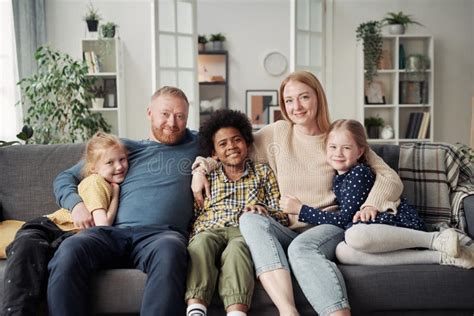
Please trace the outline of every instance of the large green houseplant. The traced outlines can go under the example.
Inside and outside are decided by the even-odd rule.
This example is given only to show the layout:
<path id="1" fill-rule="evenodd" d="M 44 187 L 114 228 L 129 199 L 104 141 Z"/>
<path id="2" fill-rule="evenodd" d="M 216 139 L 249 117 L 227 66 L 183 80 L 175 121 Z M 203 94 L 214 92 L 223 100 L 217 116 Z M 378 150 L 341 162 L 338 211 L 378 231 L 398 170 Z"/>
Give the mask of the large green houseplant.
<path id="1" fill-rule="evenodd" d="M 54 50 L 46 46 L 42 46 L 35 52 L 35 58 L 38 64 L 38 71 L 31 76 L 23 79 L 18 83 L 21 89 L 22 95 L 20 102 L 28 110 L 24 120 L 27 125 L 32 127 L 34 132 L 32 142 L 41 144 L 79 142 L 89 139 L 97 130 L 110 131 L 110 126 L 104 119 L 101 113 L 96 112 L 92 113 L 89 109 L 89 105 L 93 96 L 90 91 L 95 80 L 87 75 L 89 71 L 85 62 L 75 60 L 68 55 Z"/>
<path id="2" fill-rule="evenodd" d="M 377 75 L 377 67 L 382 56 L 383 51 L 382 50 L 383 42 L 381 30 L 381 21 L 369 21 L 364 23 L 360 24 L 356 30 L 356 37 L 357 41 L 362 41 L 363 45 L 364 63 L 365 74 L 365 78 L 369 84 L 373 81 L 373 77 Z"/>

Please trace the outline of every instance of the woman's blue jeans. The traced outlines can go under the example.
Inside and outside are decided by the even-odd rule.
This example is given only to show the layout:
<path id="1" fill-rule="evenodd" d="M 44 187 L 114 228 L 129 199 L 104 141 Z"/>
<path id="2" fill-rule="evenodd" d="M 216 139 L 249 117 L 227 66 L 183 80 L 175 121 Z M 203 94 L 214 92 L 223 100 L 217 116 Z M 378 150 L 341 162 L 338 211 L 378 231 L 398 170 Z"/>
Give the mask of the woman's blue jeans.
<path id="1" fill-rule="evenodd" d="M 338 243 L 343 240 L 345 230 L 333 225 L 321 225 L 313 227 L 300 234 L 300 235 L 269 217 L 251 213 L 246 213 L 240 217 L 240 229 L 250 249 L 255 266 L 257 276 L 265 272 L 281 269 L 289 269 L 288 260 L 285 252 L 287 251 L 292 270 L 301 288 L 309 302 L 320 315 L 327 315 L 335 311 L 349 307 L 346 289 L 342 275 L 333 261 L 335 257 L 335 250 Z"/>

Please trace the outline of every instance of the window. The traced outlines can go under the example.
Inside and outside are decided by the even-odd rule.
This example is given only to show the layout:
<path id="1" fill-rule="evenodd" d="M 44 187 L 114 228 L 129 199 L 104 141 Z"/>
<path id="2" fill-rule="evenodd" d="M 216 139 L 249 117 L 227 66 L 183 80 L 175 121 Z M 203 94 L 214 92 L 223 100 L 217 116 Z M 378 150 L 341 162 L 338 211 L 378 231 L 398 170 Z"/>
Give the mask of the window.
<path id="1" fill-rule="evenodd" d="M 0 0 L 0 32 L 0 64 L 0 140 L 10 141 L 16 139 L 15 135 L 19 133 L 21 117 L 21 107 L 16 105 L 18 98 L 18 89 L 16 85 L 17 79 L 15 44 L 13 26 L 13 20 L 12 1 L 4 0 Z"/>

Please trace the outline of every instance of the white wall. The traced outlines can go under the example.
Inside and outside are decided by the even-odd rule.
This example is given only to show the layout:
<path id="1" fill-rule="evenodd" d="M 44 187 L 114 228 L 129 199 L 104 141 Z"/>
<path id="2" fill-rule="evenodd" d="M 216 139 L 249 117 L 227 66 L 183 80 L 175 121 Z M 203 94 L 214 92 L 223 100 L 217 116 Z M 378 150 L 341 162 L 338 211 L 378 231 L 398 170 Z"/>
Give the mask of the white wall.
<path id="1" fill-rule="evenodd" d="M 355 30 L 360 23 L 375 19 L 380 20 L 389 11 L 402 11 L 413 16 L 416 20 L 422 23 L 425 27 L 414 25 L 408 27 L 407 34 L 429 34 L 434 36 L 435 72 L 434 90 L 435 141 L 456 142 L 469 143 L 469 138 L 471 111 L 471 98 L 474 94 L 474 54 L 474 26 L 473 22 L 474 10 L 474 1 L 470 0 L 364 0 L 334 0 L 333 43 L 333 103 L 331 107 L 331 113 L 332 119 L 352 117 L 356 118 L 356 91 L 355 87 L 356 69 L 356 49 Z"/>
<path id="2" fill-rule="evenodd" d="M 263 67 L 263 60 L 266 54 L 273 51 L 279 51 L 289 59 L 290 47 L 290 20 L 289 11 L 290 7 L 289 0 L 198 0 L 198 33 L 207 35 L 220 32 L 226 36 L 225 48 L 229 55 L 229 104 L 231 109 L 236 109 L 245 112 L 245 90 L 278 90 L 280 82 L 287 75 L 288 71 L 280 76 L 276 77 L 267 74 Z"/>
<path id="3" fill-rule="evenodd" d="M 333 91 L 331 109 L 331 118 L 356 117 L 357 110 L 355 102 L 356 54 L 355 30 L 360 23 L 373 19 L 381 19 L 388 11 L 402 11 L 413 16 L 426 27 L 410 26 L 407 33 L 433 34 L 435 42 L 435 105 L 435 141 L 469 143 L 469 132 L 471 112 L 471 98 L 474 94 L 474 21 L 474 0 L 332 0 L 334 8 L 333 31 L 333 50 L 332 63 Z M 229 76 L 230 80 L 229 99 L 231 108 L 245 111 L 245 89 L 278 89 L 280 82 L 285 76 L 273 77 L 266 74 L 263 68 L 263 57 L 270 51 L 279 51 L 289 58 L 289 0 L 198 0 L 198 33 L 205 34 L 221 32 L 227 36 L 226 48 L 229 52 L 230 62 Z M 145 112 L 151 90 L 151 25 L 149 0 L 94 0 L 94 4 L 106 20 L 111 20 L 120 25 L 119 33 L 124 45 L 124 61 L 127 113 L 127 136 L 131 138 L 143 138 L 148 136 L 148 123 Z M 86 35 L 85 22 L 81 20 L 89 0 L 47 0 L 46 5 L 47 27 L 47 38 L 52 46 L 80 58 L 80 39 Z"/>
<path id="4" fill-rule="evenodd" d="M 146 115 L 146 108 L 152 92 L 151 53 L 151 17 L 149 0 L 94 0 L 93 4 L 99 11 L 104 21 L 112 21 L 119 25 L 118 33 L 123 43 L 123 50 L 125 97 L 127 129 L 127 137 L 137 139 L 147 138 L 149 134 L 149 125 Z M 67 53 L 77 58 L 81 58 L 81 39 L 86 37 L 86 25 L 82 18 L 86 12 L 89 0 L 47 0 L 46 5 L 46 24 L 47 40 L 54 48 Z"/>

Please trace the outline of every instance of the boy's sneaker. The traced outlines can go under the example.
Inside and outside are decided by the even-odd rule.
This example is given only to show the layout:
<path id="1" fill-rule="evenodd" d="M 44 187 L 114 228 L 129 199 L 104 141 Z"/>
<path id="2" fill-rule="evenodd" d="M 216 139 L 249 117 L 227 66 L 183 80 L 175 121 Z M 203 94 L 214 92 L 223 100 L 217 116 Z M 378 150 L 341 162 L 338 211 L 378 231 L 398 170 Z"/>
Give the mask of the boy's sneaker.
<path id="1" fill-rule="evenodd" d="M 439 251 L 451 257 L 458 257 L 460 254 L 460 244 L 458 235 L 454 229 L 451 228 L 441 231 L 437 237 L 433 240 L 431 249 Z"/>
<path id="2" fill-rule="evenodd" d="M 440 264 L 443 265 L 449 265 L 458 267 L 466 269 L 472 269 L 474 266 L 474 252 L 470 249 L 464 246 L 460 246 L 460 253 L 459 257 L 456 258 L 448 255 L 444 253 L 441 253 L 441 259 Z"/>

